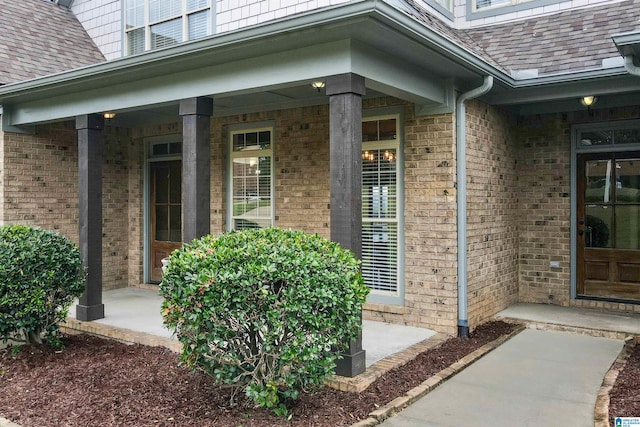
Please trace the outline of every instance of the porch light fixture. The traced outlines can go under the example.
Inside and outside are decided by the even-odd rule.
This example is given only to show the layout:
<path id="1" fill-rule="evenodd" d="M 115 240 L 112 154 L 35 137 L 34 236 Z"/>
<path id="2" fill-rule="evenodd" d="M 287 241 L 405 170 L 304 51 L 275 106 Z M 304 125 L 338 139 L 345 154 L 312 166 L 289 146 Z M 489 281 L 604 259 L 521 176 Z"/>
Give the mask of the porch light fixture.
<path id="1" fill-rule="evenodd" d="M 104 118 L 107 119 L 113 119 L 116 115 L 116 113 L 112 112 L 104 112 L 103 115 Z"/>
<path id="2" fill-rule="evenodd" d="M 598 100 L 597 96 L 585 96 L 579 99 L 582 105 L 588 108 L 592 107 L 597 101 Z"/>
<path id="3" fill-rule="evenodd" d="M 315 88 L 319 93 L 325 86 L 325 82 L 323 81 L 315 81 L 311 84 L 313 88 Z"/>

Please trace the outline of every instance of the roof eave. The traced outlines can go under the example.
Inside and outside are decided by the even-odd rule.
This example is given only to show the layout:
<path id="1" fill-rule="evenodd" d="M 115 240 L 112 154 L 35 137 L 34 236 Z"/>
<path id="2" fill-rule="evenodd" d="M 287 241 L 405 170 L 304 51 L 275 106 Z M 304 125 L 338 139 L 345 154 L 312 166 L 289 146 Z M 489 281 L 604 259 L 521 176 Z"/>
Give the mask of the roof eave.
<path id="1" fill-rule="evenodd" d="M 229 51 L 249 46 L 254 42 L 285 35 L 290 33 L 314 29 L 329 25 L 338 25 L 369 18 L 391 26 L 405 35 L 416 39 L 443 55 L 454 60 L 478 75 L 491 74 L 499 81 L 512 86 L 516 81 L 503 71 L 485 63 L 479 56 L 449 40 L 446 37 L 421 23 L 412 17 L 381 0 L 360 0 L 285 18 L 281 20 L 269 22 L 231 32 L 211 36 L 204 39 L 177 45 L 169 48 L 147 52 L 33 79 L 5 85 L 0 87 L 0 102 L 50 89 L 84 84 L 97 79 L 111 78 L 125 74 L 128 79 L 147 77 L 149 72 L 170 74 L 174 68 L 179 69 L 184 68 L 185 61 L 193 61 L 221 50 Z M 288 47 L 284 45 L 278 48 L 283 50 Z"/>

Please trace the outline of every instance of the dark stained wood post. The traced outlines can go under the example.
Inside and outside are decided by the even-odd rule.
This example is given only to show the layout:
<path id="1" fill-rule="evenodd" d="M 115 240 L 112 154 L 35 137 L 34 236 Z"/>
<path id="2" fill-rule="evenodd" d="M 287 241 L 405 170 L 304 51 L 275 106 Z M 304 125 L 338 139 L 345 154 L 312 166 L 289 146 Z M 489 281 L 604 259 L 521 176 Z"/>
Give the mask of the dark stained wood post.
<path id="1" fill-rule="evenodd" d="M 329 97 L 330 111 L 330 236 L 331 240 L 350 250 L 360 259 L 362 251 L 362 137 L 362 97 L 365 93 L 365 82 L 362 76 L 351 73 L 326 77 L 326 93 Z M 349 348 L 338 363 L 335 371 L 339 376 L 353 377 L 365 371 L 365 352 L 362 348 L 362 334 L 349 343 Z"/>
<path id="2" fill-rule="evenodd" d="M 211 117 L 213 110 L 213 99 L 208 97 L 198 97 L 181 100 L 179 113 L 182 117 L 183 125 L 182 195 L 182 214 L 183 218 L 182 233 L 182 242 L 189 242 L 210 233 L 210 137 Z"/>
<path id="3" fill-rule="evenodd" d="M 85 291 L 76 307 L 76 319 L 83 321 L 91 321 L 104 317 L 104 306 L 102 302 L 102 171 L 104 140 L 102 130 L 104 126 L 104 119 L 100 114 L 76 116 L 76 129 L 78 133 L 78 163 L 79 231 L 79 246 L 83 264 L 87 270 L 87 279 L 85 285 Z"/>

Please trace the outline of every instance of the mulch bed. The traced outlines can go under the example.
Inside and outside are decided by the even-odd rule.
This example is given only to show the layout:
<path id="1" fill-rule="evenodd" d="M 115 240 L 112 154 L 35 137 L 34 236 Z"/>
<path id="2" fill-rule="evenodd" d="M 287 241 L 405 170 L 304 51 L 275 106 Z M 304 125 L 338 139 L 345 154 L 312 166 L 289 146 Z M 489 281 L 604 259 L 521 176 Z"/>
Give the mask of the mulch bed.
<path id="1" fill-rule="evenodd" d="M 610 398 L 609 409 L 609 418 L 611 427 L 615 425 L 614 420 L 615 417 L 640 417 L 640 344 L 636 344 L 627 358 L 627 363 L 619 373 L 615 383 L 609 394 Z"/>
<path id="2" fill-rule="evenodd" d="M 251 408 L 241 399 L 237 406 L 229 407 L 230 391 L 216 386 L 207 375 L 191 372 L 178 365 L 178 355 L 164 348 L 124 344 L 87 335 L 68 336 L 64 338 L 66 348 L 59 352 L 46 348 L 25 348 L 14 356 L 7 350 L 0 351 L 0 414 L 26 427 L 71 426 L 227 426 L 311 426 L 326 427 L 347 426 L 367 417 L 370 412 L 402 395 L 434 374 L 485 344 L 512 331 L 516 325 L 497 321 L 481 325 L 470 339 L 451 338 L 440 346 L 422 353 L 409 363 L 386 374 L 361 393 L 340 392 L 326 387 L 313 394 L 304 394 L 292 405 L 290 422 L 265 410 Z"/>

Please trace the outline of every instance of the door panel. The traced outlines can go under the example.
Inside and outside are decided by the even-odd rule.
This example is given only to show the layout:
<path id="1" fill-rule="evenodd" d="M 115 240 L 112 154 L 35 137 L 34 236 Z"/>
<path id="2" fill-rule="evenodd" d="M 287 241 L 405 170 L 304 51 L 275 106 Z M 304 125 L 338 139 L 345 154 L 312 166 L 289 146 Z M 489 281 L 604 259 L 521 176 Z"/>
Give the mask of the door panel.
<path id="1" fill-rule="evenodd" d="M 624 300 L 640 301 L 640 153 L 636 152 L 626 153 L 597 153 L 578 156 L 578 195 L 577 278 L 577 290 L 579 295 Z"/>
<path id="2" fill-rule="evenodd" d="M 181 212 L 181 161 L 169 161 L 167 162 L 156 162 L 150 163 L 150 193 L 151 197 L 150 214 L 151 233 L 150 242 L 150 281 L 159 282 L 162 278 L 162 259 L 168 257 L 172 251 L 182 246 L 181 229 L 182 225 Z"/>

